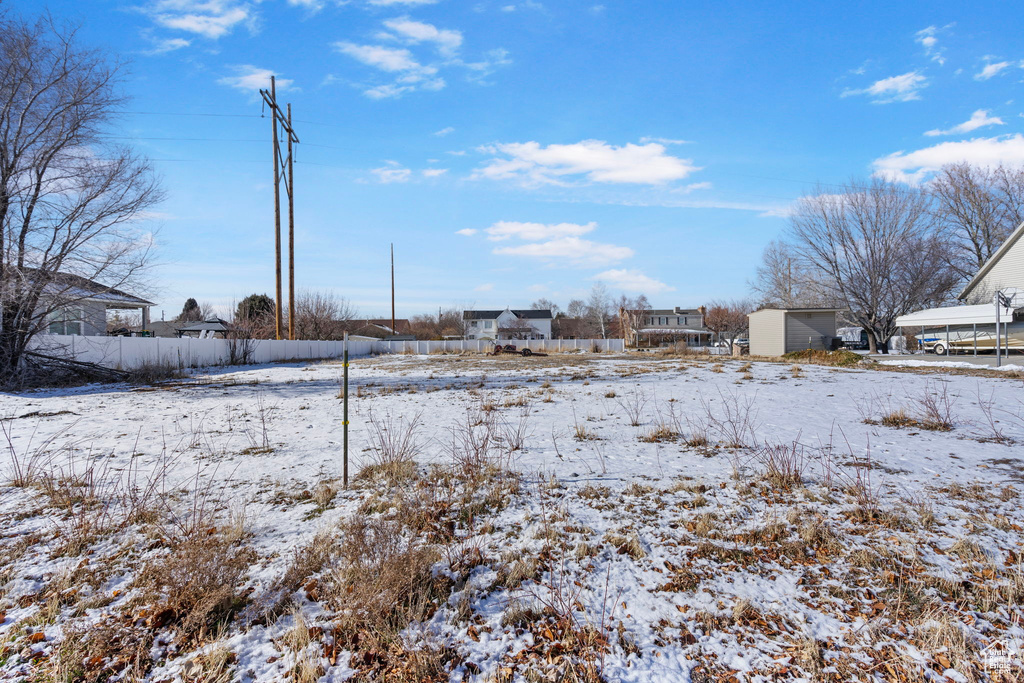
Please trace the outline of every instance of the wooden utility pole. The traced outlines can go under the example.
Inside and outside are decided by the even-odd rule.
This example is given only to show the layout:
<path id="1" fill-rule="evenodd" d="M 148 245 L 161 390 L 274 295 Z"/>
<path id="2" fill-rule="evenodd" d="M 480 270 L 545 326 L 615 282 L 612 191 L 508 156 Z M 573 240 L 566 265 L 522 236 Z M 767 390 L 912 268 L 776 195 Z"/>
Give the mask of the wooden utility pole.
<path id="1" fill-rule="evenodd" d="M 282 262 L 280 184 L 283 165 L 285 173 L 285 187 L 289 201 L 289 338 L 294 338 L 294 221 L 293 170 L 292 143 L 300 143 L 291 125 L 291 108 L 289 103 L 287 117 L 281 110 L 276 101 L 276 86 L 275 77 L 271 76 L 271 90 L 259 90 L 265 106 L 270 108 L 272 115 L 273 166 L 274 180 L 275 246 L 275 339 L 282 339 L 283 330 L 282 299 Z M 287 135 L 287 158 L 283 159 L 278 132 L 279 127 L 283 129 Z"/>
<path id="2" fill-rule="evenodd" d="M 274 192 L 275 230 L 275 337 L 279 341 L 282 337 L 282 274 L 281 251 L 281 224 L 279 187 L 280 183 L 279 164 L 280 150 L 279 145 L 275 77 L 271 76 L 272 123 Z"/>
<path id="3" fill-rule="evenodd" d="M 395 315 L 395 287 L 394 264 L 394 252 L 393 243 L 391 243 L 391 324 L 392 334 L 397 335 Z"/>
<path id="4" fill-rule="evenodd" d="M 289 305 L 288 336 L 289 340 L 295 340 L 295 292 L 294 269 L 294 197 L 292 136 L 289 134 L 287 148 L 287 185 L 289 205 L 288 210 L 289 236 L 288 252 L 289 286 Z M 291 130 L 292 119 L 291 114 L 291 103 L 287 104 L 287 119 L 288 129 Z"/>

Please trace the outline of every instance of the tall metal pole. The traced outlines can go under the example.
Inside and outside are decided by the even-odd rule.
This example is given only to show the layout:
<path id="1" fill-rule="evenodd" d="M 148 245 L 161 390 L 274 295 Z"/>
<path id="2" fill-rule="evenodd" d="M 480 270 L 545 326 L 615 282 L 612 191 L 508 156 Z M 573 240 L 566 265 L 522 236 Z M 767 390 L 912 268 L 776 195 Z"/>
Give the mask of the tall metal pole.
<path id="1" fill-rule="evenodd" d="M 293 154 L 291 128 L 291 105 L 290 102 L 287 106 L 287 120 L 289 131 L 287 147 L 288 155 L 287 159 L 288 218 L 288 260 L 289 300 L 288 337 L 291 341 L 295 339 L 295 289 L 294 266 L 294 197 Z"/>
<path id="2" fill-rule="evenodd" d="M 348 458 L 349 436 L 348 430 L 349 422 L 348 412 L 349 396 L 349 357 L 348 332 L 345 332 L 343 339 L 343 484 L 346 489 L 348 485 Z"/>
<path id="3" fill-rule="evenodd" d="M 996 367 L 1001 367 L 1000 346 L 1000 309 L 1001 303 L 1000 298 L 1000 294 L 997 290 L 994 297 L 995 309 L 995 322 L 996 364 L 995 362 Z"/>
<path id="4" fill-rule="evenodd" d="M 280 183 L 279 164 L 278 117 L 276 102 L 276 88 L 275 77 L 271 75 L 271 98 L 275 105 L 272 109 L 273 143 L 274 155 L 273 163 L 274 183 L 275 231 L 275 269 L 276 283 L 275 290 L 276 294 L 275 301 L 275 338 L 279 340 L 282 338 L 282 266 L 281 243 L 281 222 L 279 188 Z"/>
<path id="5" fill-rule="evenodd" d="M 394 264 L 394 252 L 393 243 L 391 243 L 391 324 L 392 334 L 397 334 L 395 315 L 395 287 Z"/>

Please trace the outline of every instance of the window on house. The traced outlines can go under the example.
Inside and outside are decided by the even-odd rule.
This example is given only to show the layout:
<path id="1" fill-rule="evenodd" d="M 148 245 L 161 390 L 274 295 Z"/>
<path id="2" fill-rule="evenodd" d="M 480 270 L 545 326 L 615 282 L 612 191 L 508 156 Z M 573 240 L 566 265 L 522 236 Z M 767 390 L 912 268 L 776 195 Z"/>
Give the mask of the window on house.
<path id="1" fill-rule="evenodd" d="M 471 322 L 471 326 L 473 327 L 477 327 L 478 325 L 478 321 L 476 320 L 472 320 Z"/>
<path id="2" fill-rule="evenodd" d="M 79 308 L 75 309 L 64 309 L 52 312 L 49 316 L 48 331 L 51 334 L 62 335 L 77 335 L 81 336 L 83 333 L 83 327 L 84 309 Z"/>

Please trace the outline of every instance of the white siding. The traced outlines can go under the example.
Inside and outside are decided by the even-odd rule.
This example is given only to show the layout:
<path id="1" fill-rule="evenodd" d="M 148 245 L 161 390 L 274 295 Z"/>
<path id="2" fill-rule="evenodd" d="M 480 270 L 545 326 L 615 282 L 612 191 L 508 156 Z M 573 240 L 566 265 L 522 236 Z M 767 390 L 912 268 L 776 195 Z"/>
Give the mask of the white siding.
<path id="1" fill-rule="evenodd" d="M 765 309 L 749 315 L 749 330 L 750 354 L 760 356 L 777 356 L 785 353 L 785 339 L 786 335 L 785 318 L 785 312 L 780 310 Z"/>
<path id="2" fill-rule="evenodd" d="M 968 298 L 979 303 L 989 303 L 997 289 L 1015 288 L 1024 289 L 1024 238 L 1018 238 L 1014 243 L 991 268 L 988 272 L 970 293 Z"/>

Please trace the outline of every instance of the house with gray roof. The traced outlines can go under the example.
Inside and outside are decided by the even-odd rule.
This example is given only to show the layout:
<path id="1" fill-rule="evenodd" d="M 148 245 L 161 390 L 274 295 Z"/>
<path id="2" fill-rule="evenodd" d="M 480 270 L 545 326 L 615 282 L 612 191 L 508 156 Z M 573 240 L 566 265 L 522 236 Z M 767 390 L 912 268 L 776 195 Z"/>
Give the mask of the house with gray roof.
<path id="1" fill-rule="evenodd" d="M 538 340 L 551 339 L 551 326 L 553 318 L 550 309 L 513 309 L 507 308 L 503 310 L 466 310 L 463 314 L 466 339 L 519 340 L 537 339 Z"/>

